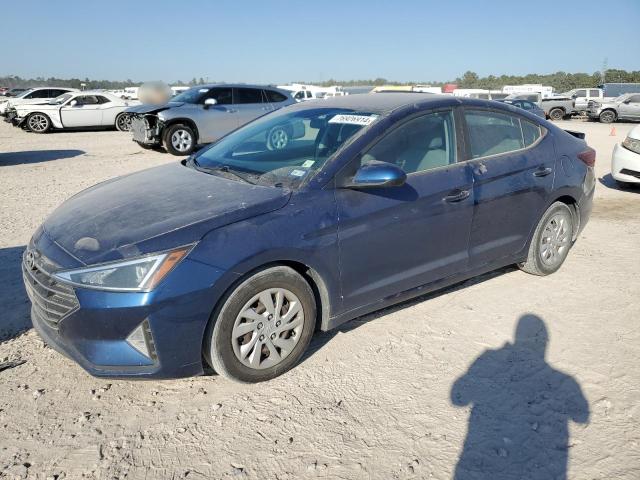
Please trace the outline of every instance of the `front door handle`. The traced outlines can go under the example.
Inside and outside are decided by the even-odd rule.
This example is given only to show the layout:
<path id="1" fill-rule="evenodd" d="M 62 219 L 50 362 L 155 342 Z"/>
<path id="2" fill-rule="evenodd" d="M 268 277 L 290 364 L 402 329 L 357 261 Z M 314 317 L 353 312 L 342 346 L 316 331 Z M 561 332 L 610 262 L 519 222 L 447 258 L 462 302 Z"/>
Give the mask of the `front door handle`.
<path id="1" fill-rule="evenodd" d="M 545 168 L 541 168 L 535 171 L 533 174 L 536 177 L 543 177 L 548 175 L 552 173 L 552 168 L 547 167 Z"/>
<path id="2" fill-rule="evenodd" d="M 470 196 L 470 191 L 468 190 L 454 190 L 455 193 L 451 193 L 451 194 L 443 198 L 443 201 L 451 203 L 456 203 L 462 201 L 466 199 Z"/>

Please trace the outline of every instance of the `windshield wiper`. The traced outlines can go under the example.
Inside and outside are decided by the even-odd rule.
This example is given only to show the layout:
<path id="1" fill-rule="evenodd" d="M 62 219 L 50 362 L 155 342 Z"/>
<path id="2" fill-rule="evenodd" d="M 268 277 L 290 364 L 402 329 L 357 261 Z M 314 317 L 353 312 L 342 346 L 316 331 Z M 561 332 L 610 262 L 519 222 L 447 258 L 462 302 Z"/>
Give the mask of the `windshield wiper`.
<path id="1" fill-rule="evenodd" d="M 228 165 L 222 165 L 214 167 L 207 167 L 201 166 L 195 158 L 192 158 L 191 162 L 197 170 L 207 173 L 211 174 L 216 172 L 220 172 L 229 173 L 239 179 L 243 181 L 252 185 L 256 185 L 256 183 L 236 171 L 231 169 Z"/>

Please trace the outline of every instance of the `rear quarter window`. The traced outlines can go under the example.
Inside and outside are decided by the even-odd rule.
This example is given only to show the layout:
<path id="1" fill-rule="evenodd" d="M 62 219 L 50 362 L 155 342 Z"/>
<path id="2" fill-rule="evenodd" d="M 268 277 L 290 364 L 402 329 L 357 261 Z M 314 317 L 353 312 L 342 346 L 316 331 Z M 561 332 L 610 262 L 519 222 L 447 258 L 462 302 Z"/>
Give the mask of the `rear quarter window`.
<path id="1" fill-rule="evenodd" d="M 287 97 L 281 93 L 276 91 L 270 90 L 264 90 L 266 97 L 268 102 L 272 103 L 276 103 L 281 102 L 287 100 Z M 303 98 L 303 96 L 298 97 L 296 94 L 296 98 Z M 309 95 L 310 97 L 310 92 L 307 92 Z M 300 92 L 298 93 L 303 93 L 304 96 L 304 92 Z"/>

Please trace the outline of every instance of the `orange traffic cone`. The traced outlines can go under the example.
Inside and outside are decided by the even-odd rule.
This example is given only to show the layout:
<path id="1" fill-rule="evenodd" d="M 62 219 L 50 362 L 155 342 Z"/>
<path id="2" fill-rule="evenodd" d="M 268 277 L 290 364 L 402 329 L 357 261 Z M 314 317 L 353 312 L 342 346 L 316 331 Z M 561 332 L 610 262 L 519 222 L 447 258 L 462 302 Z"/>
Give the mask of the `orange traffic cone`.
<path id="1" fill-rule="evenodd" d="M 610 132 L 610 136 L 616 136 L 616 131 L 615 127 L 612 127 Z"/>

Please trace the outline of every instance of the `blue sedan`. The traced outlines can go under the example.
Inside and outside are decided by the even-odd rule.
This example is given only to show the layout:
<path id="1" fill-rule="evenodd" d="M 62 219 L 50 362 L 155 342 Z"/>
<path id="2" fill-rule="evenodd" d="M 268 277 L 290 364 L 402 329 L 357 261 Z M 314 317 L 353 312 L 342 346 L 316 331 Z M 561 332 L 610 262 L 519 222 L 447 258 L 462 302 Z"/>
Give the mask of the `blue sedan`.
<path id="1" fill-rule="evenodd" d="M 300 103 L 260 118 L 179 163 L 162 166 L 101 183 L 71 198 L 54 211 L 35 233 L 23 257 L 23 277 L 32 305 L 32 322 L 45 341 L 98 377 L 170 378 L 202 374 L 206 362 L 218 373 L 242 382 L 263 381 L 278 376 L 299 362 L 316 329 L 326 331 L 361 315 L 510 264 L 536 275 L 552 274 L 561 266 L 590 215 L 595 182 L 594 171 L 595 153 L 578 134 L 565 131 L 523 109 L 491 101 L 409 93 L 369 94 Z"/>

